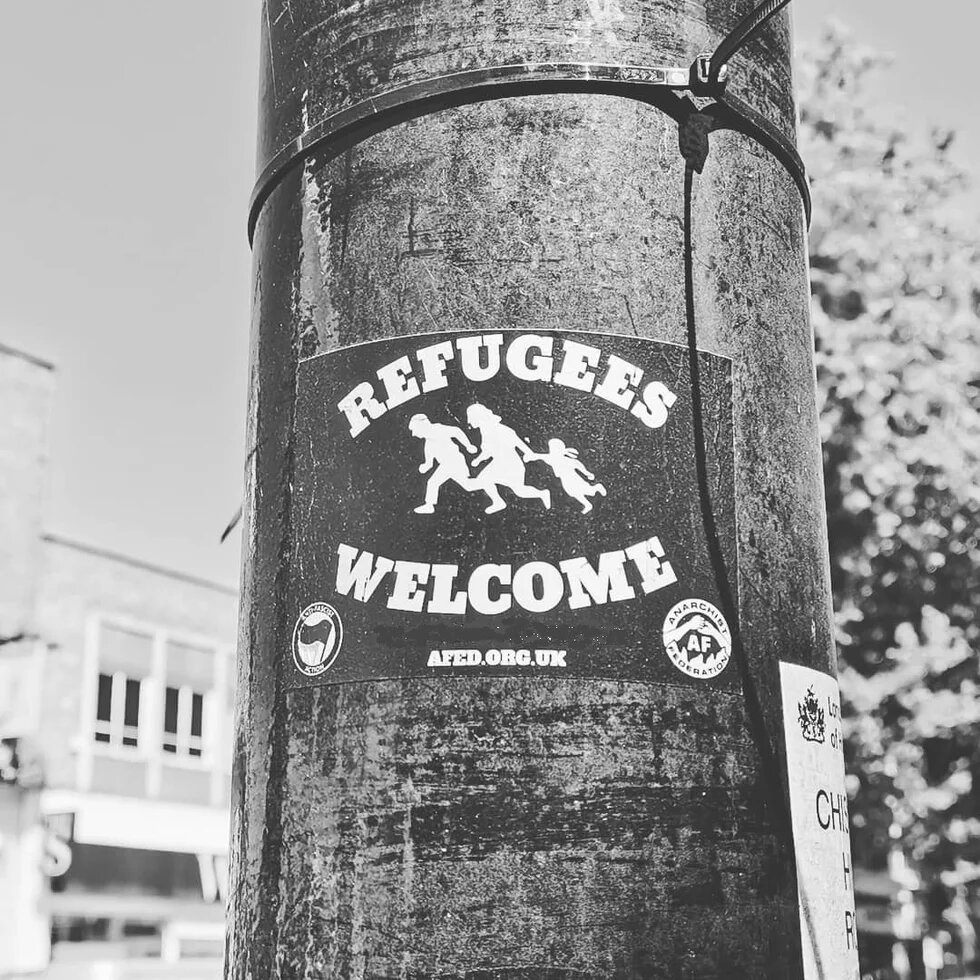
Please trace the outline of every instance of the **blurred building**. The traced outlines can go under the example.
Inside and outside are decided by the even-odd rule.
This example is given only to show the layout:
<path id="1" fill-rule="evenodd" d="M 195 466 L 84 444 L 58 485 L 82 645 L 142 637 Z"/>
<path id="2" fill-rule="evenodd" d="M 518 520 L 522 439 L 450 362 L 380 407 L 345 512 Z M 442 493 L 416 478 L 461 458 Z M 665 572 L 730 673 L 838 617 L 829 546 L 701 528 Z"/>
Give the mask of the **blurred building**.
<path id="1" fill-rule="evenodd" d="M 0 976 L 53 968 L 79 960 L 153 956 L 171 960 L 198 955 L 220 956 L 223 940 L 223 896 L 226 882 L 237 597 L 233 590 L 43 533 L 49 403 L 55 382 L 52 366 L 0 345 Z"/>
<path id="2" fill-rule="evenodd" d="M 237 597 L 233 590 L 43 532 L 49 407 L 56 380 L 51 365 L 0 345 L 0 978 L 45 972 L 45 978 L 134 977 L 84 968 L 84 964 L 161 961 L 188 964 L 181 977 L 218 976 L 217 970 L 194 973 L 192 963 L 222 955 L 227 864 Z M 957 894 L 961 921 L 946 916 L 956 951 L 946 972 L 928 968 L 927 910 L 922 886 L 891 841 L 854 833 L 854 876 L 863 976 L 895 980 L 956 976 L 977 956 L 973 923 L 980 919 L 980 883 L 972 870 L 947 883 Z"/>

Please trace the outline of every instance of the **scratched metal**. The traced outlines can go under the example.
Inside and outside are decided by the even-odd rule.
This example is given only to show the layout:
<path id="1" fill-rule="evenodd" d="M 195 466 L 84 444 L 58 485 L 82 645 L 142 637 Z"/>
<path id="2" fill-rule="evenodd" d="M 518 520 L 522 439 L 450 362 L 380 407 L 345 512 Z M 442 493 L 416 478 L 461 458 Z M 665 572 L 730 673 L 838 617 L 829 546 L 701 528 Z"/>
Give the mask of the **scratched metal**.
<path id="1" fill-rule="evenodd" d="M 287 607 L 298 524 L 293 512 L 295 383 L 300 358 L 363 340 L 463 329 L 582 329 L 683 343 L 682 186 L 675 125 L 652 109 L 612 98 L 566 95 L 507 100 L 455 109 L 393 128 L 333 160 L 312 160 L 290 172 L 265 204 L 256 231 L 249 440 L 254 449 L 247 492 L 228 977 L 514 980 L 799 978 L 801 971 L 795 883 L 766 805 L 767 787 L 740 692 L 635 681 L 534 678 L 470 678 L 367 681 L 286 693 L 294 610 Z M 778 659 L 834 671 L 802 215 L 796 188 L 778 164 L 737 134 L 717 134 L 693 206 L 699 347 L 732 359 L 740 622 L 773 744 L 781 756 Z M 363 18 L 362 38 L 333 60 L 290 55 L 298 91 L 328 93 L 341 71 L 369 90 L 402 66 L 450 60 L 449 46 L 475 62 L 554 43 L 603 10 L 615 39 L 602 57 L 636 61 L 640 37 L 651 62 L 695 54 L 749 8 L 750 2 L 576 3 L 466 5 L 467 31 L 450 44 L 440 32 L 379 31 L 381 11 L 425 23 L 453 23 L 462 4 L 360 4 L 342 9 Z M 740 64 L 759 108 L 789 127 L 788 37 L 781 23 Z M 293 0 L 293 18 L 311 27 L 324 4 Z M 288 100 L 264 130 L 293 131 Z"/>
<path id="2" fill-rule="evenodd" d="M 262 71 L 260 86 L 259 173 L 288 146 L 333 113 L 402 86 L 451 73 L 494 66 L 536 63 L 589 63 L 688 67 L 700 53 L 711 52 L 736 21 L 739 5 L 731 0 L 709 0 L 704 6 L 618 0 L 540 0 L 532 6 L 498 0 L 435 3 L 422 0 L 374 0 L 371 4 L 341 0 L 262 0 Z M 788 62 L 781 55 L 788 42 L 788 18 L 783 14 L 734 57 L 731 67 L 731 88 L 790 136 L 795 131 Z M 685 31 L 677 31 L 672 10 L 675 6 L 686 15 Z M 753 64 L 767 61 L 767 70 L 761 73 Z"/>

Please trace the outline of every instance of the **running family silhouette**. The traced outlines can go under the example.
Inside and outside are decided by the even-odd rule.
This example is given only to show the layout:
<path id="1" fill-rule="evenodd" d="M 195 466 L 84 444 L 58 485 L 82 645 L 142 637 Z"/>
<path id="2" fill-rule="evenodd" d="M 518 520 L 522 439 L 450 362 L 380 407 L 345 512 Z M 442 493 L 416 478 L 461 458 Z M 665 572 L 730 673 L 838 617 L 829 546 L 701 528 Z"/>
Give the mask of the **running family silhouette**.
<path id="1" fill-rule="evenodd" d="M 426 485 L 424 503 L 414 509 L 417 514 L 434 514 L 443 485 L 452 481 L 468 493 L 483 492 L 490 500 L 485 512 L 489 514 L 505 509 L 507 505 L 499 491 L 506 487 L 519 498 L 540 500 L 547 510 L 551 505 L 551 491 L 528 484 L 526 468 L 529 462 L 542 461 L 549 465 L 565 493 L 581 505 L 583 514 L 594 509 L 590 496 L 606 495 L 606 489 L 579 460 L 577 450 L 567 447 L 561 439 L 550 439 L 547 453 L 537 453 L 510 427 L 503 423 L 501 417 L 483 405 L 475 403 L 466 410 L 467 425 L 479 434 L 480 443 L 479 452 L 465 432 L 456 426 L 433 422 L 424 414 L 413 415 L 408 424 L 410 434 L 423 441 L 424 459 L 418 470 L 423 474 L 431 473 Z M 464 453 L 477 456 L 468 461 Z"/>

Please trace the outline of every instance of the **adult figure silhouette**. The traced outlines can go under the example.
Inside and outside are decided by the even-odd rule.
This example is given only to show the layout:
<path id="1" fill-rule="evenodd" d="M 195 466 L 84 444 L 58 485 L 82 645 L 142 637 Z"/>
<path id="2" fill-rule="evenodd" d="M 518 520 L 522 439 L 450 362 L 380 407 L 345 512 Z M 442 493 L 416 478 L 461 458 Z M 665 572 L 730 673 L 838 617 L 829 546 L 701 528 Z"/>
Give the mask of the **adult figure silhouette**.
<path id="1" fill-rule="evenodd" d="M 507 505 L 498 489 L 504 486 L 520 498 L 536 498 L 541 500 L 547 510 L 551 505 L 550 491 L 528 485 L 526 478 L 526 463 L 540 458 L 513 429 L 502 422 L 501 417 L 482 404 L 475 403 L 466 410 L 467 424 L 480 433 L 480 452 L 472 462 L 475 467 L 485 462 L 486 466 L 475 475 L 476 484 L 487 493 L 492 501 L 485 511 L 487 515 L 504 509 Z"/>
<path id="2" fill-rule="evenodd" d="M 410 419 L 408 428 L 412 435 L 422 440 L 424 445 L 424 461 L 419 467 L 419 472 L 425 474 L 432 471 L 426 485 L 424 504 L 413 509 L 416 514 L 433 514 L 438 501 L 441 488 L 447 482 L 452 481 L 468 492 L 484 488 L 471 476 L 463 450 L 471 454 L 477 450 L 460 427 L 433 422 L 424 414 L 416 414 Z"/>

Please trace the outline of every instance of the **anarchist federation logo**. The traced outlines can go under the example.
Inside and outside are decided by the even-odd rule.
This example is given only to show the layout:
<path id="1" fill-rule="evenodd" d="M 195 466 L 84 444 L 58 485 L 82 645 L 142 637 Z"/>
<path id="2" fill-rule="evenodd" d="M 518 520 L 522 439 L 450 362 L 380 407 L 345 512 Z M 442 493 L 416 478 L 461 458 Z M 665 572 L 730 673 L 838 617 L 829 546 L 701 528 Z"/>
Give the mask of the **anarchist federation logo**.
<path id="1" fill-rule="evenodd" d="M 580 505 L 583 515 L 593 511 L 592 496 L 606 496 L 606 489 L 580 461 L 578 452 L 557 438 L 549 439 L 547 452 L 537 452 L 494 412 L 482 404 L 474 403 L 466 409 L 466 422 L 479 442 L 479 452 L 468 434 L 460 427 L 431 421 L 425 414 L 415 414 L 408 423 L 409 433 L 423 442 L 424 461 L 419 468 L 420 473 L 429 474 L 423 503 L 414 508 L 416 514 L 434 514 L 443 485 L 452 482 L 468 493 L 482 492 L 488 498 L 485 513 L 492 514 L 508 507 L 499 490 L 507 489 L 520 499 L 537 499 L 546 510 L 551 508 L 551 490 L 533 485 L 527 471 L 528 463 L 541 461 L 549 467 L 566 495 Z M 468 462 L 465 453 L 474 456 Z"/>
<path id="2" fill-rule="evenodd" d="M 699 598 L 689 598 L 674 605 L 665 618 L 663 625 L 663 641 L 667 654 L 678 669 L 689 676 L 701 679 L 715 678 L 724 670 L 730 658 L 732 642 L 729 627 L 723 615 L 713 604 Z"/>
<path id="3" fill-rule="evenodd" d="M 825 742 L 825 718 L 824 711 L 819 705 L 812 686 L 810 686 L 804 697 L 798 704 L 798 719 L 804 739 L 812 742 L 821 743 Z"/>
<path id="4" fill-rule="evenodd" d="M 323 673 L 333 665 L 339 652 L 343 637 L 343 630 L 340 618 L 333 606 L 323 602 L 316 602 L 306 607 L 298 618 L 294 628 L 292 640 L 292 650 L 294 662 L 299 671 L 309 677 L 315 677 Z"/>

